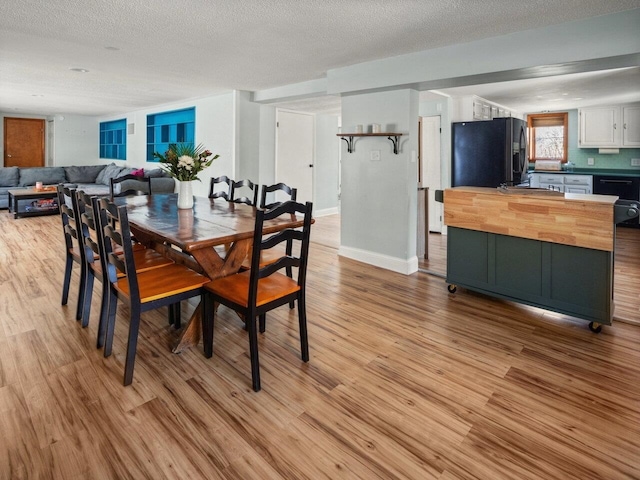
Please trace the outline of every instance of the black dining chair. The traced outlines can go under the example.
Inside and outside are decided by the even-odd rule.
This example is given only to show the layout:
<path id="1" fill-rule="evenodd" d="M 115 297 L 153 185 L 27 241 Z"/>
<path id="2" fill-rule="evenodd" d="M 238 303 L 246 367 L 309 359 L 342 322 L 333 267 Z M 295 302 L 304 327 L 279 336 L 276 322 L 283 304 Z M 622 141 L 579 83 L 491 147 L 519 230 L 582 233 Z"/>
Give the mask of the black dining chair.
<path id="1" fill-rule="evenodd" d="M 223 175 L 223 176 L 211 178 L 210 187 L 209 191 L 208 198 L 224 198 L 225 200 L 229 200 L 231 192 L 231 187 L 233 180 Z M 226 186 L 224 189 L 216 191 L 216 184 L 225 184 Z"/>
<path id="2" fill-rule="evenodd" d="M 267 204 L 267 194 L 272 193 L 284 192 L 288 197 L 285 201 L 296 201 L 297 193 L 297 189 L 289 186 L 283 183 L 278 183 L 268 186 L 263 184 L 261 192 L 260 208 L 266 209 L 270 209 L 282 203 L 281 201 L 274 201 Z"/>
<path id="3" fill-rule="evenodd" d="M 244 179 L 236 182 L 232 182 L 229 200 L 236 203 L 241 203 L 246 204 L 252 206 L 257 206 L 257 201 L 259 185 L 255 184 L 250 180 Z M 249 195 L 251 196 L 241 196 L 241 192 L 239 190 L 243 188 L 249 188 L 251 193 Z"/>
<path id="4" fill-rule="evenodd" d="M 118 197 L 142 195 L 152 195 L 151 182 L 151 178 L 129 174 L 119 177 L 110 179 L 110 198 L 112 199 Z"/>
<path id="5" fill-rule="evenodd" d="M 309 354 L 306 313 L 305 292 L 312 208 L 311 202 L 304 204 L 288 201 L 270 210 L 257 210 L 253 240 L 253 247 L 250 270 L 245 271 L 216 279 L 206 284 L 203 302 L 203 337 L 205 356 L 209 359 L 213 353 L 213 338 L 215 315 L 215 304 L 220 303 L 234 310 L 244 317 L 248 333 L 253 389 L 258 392 L 261 387 L 260 380 L 256 318 L 259 318 L 259 328 L 261 333 L 265 331 L 266 312 L 297 299 L 302 361 L 308 362 Z M 303 214 L 304 218 L 302 230 L 287 228 L 265 239 L 262 234 L 264 222 L 283 216 L 291 217 L 296 214 Z M 260 267 L 261 253 L 290 240 L 297 240 L 296 244 L 300 247 L 296 254 L 282 257 L 274 263 Z M 291 279 L 278 271 L 289 267 L 298 267 L 298 279 Z"/>
<path id="6" fill-rule="evenodd" d="M 75 199 L 75 189 L 69 188 L 61 184 L 57 186 L 57 198 L 65 243 L 65 268 L 62 289 L 62 297 L 61 304 L 67 306 L 72 274 L 73 264 L 76 263 L 80 266 L 80 279 L 78 289 L 78 298 L 76 310 L 76 320 L 81 320 L 84 302 L 86 278 L 86 263 L 84 259 L 84 250 L 81 246 L 80 230 L 77 207 Z"/>
<path id="7" fill-rule="evenodd" d="M 130 318 L 127 349 L 125 358 L 124 385 L 132 384 L 139 329 L 142 313 L 165 306 L 170 307 L 186 299 L 202 295 L 202 286 L 211 280 L 184 265 L 174 263 L 142 272 L 136 272 L 135 259 L 131 239 L 131 235 L 126 206 L 119 206 L 106 198 L 101 198 L 98 202 L 98 207 L 105 258 L 110 286 L 109 304 L 105 340 L 105 356 L 110 353 L 113 340 L 117 302 L 121 300 L 127 304 Z M 117 246 L 122 249 L 122 255 L 118 255 L 113 249 Z"/>
<path id="8" fill-rule="evenodd" d="M 89 195 L 79 189 L 76 193 L 76 201 L 80 222 L 81 240 L 84 246 L 84 257 L 86 264 L 86 279 L 82 320 L 82 326 L 86 327 L 89 323 L 94 280 L 98 279 L 102 285 L 102 293 L 97 340 L 97 349 L 103 346 L 107 317 L 109 294 L 109 281 L 105 264 L 104 246 L 101 240 L 99 219 L 97 203 L 97 197 Z M 140 272 L 160 267 L 174 263 L 173 261 L 152 249 L 147 248 L 136 242 L 132 247 L 136 271 Z M 122 251 L 116 251 L 117 255 L 122 255 Z"/>

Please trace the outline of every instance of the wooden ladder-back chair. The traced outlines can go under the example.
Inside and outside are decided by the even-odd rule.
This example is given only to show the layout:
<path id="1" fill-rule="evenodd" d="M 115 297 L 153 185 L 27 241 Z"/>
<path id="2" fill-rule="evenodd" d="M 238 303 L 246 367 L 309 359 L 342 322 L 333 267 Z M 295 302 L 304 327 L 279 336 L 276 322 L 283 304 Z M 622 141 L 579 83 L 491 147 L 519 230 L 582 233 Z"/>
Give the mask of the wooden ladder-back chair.
<path id="1" fill-rule="evenodd" d="M 260 382 L 256 320 L 259 316 L 260 332 L 264 332 L 266 312 L 297 299 L 302 360 L 306 363 L 309 359 L 305 296 L 306 277 L 312 209 L 312 203 L 300 204 L 290 200 L 270 210 L 257 210 L 250 270 L 213 280 L 205 286 L 205 292 L 203 304 L 203 334 L 205 357 L 210 358 L 213 352 L 214 304 L 220 303 L 234 310 L 244 317 L 248 331 L 253 390 L 259 391 L 261 387 Z M 302 230 L 286 229 L 266 238 L 262 236 L 263 222 L 285 215 L 291 216 L 297 214 L 305 215 Z M 296 244 L 300 247 L 297 255 L 289 255 L 282 257 L 274 263 L 260 267 L 260 257 L 263 252 L 289 240 L 297 240 Z M 298 279 L 291 279 L 278 271 L 289 267 L 298 267 Z"/>
<path id="2" fill-rule="evenodd" d="M 72 273 L 73 264 L 76 263 L 80 266 L 80 281 L 78 289 L 78 298 L 76 310 L 76 320 L 81 320 L 84 302 L 86 278 L 86 263 L 84 259 L 84 250 L 81 246 L 79 227 L 78 214 L 75 202 L 75 189 L 69 188 L 61 184 L 57 186 L 57 197 L 65 243 L 65 269 L 62 290 L 62 296 L 61 305 L 67 305 Z"/>
<path id="3" fill-rule="evenodd" d="M 297 193 L 297 189 L 289 186 L 283 183 L 277 183 L 269 186 L 265 185 L 262 186 L 261 195 L 260 208 L 266 209 L 270 209 L 278 205 L 283 202 L 275 201 L 267 204 L 267 193 L 276 193 L 281 191 L 288 195 L 287 201 L 296 201 Z"/>
<path id="4" fill-rule="evenodd" d="M 211 178 L 210 187 L 209 191 L 208 198 L 223 198 L 229 201 L 231 192 L 231 186 L 234 181 L 226 176 L 220 176 Z M 226 184 L 226 188 L 222 190 L 216 192 L 215 189 L 217 184 Z"/>
<path id="5" fill-rule="evenodd" d="M 253 183 L 251 180 L 246 179 L 235 182 L 232 182 L 231 187 L 230 196 L 229 200 L 236 203 L 243 203 L 252 206 L 257 206 L 257 200 L 259 185 Z M 248 187 L 251 191 L 251 197 L 245 196 L 238 196 L 239 194 L 238 190 L 244 187 Z"/>
<path id="6" fill-rule="evenodd" d="M 117 301 L 120 299 L 128 305 L 130 313 L 130 319 L 123 385 L 128 385 L 132 383 L 141 313 L 166 306 L 170 307 L 182 301 L 202 294 L 202 286 L 210 281 L 208 277 L 200 274 L 183 265 L 173 264 L 141 272 L 136 271 L 131 240 L 131 235 L 126 206 L 118 206 L 107 198 L 101 198 L 98 203 L 107 271 L 111 289 L 105 344 L 105 353 L 110 352 L 113 339 Z M 123 254 L 118 256 L 114 251 L 116 244 L 122 248 Z"/>
<path id="7" fill-rule="evenodd" d="M 110 179 L 110 198 L 112 199 L 118 197 L 142 195 L 152 195 L 151 184 L 151 178 L 129 174 L 119 177 Z"/>
<path id="8" fill-rule="evenodd" d="M 97 347 L 101 348 L 103 344 L 107 318 L 109 295 L 109 282 L 104 263 L 104 246 L 101 240 L 99 217 L 97 205 L 97 197 L 88 195 L 82 191 L 76 191 L 76 200 L 81 228 L 81 236 L 84 247 L 84 256 L 87 268 L 87 276 L 82 319 L 82 326 L 86 327 L 89 322 L 94 281 L 96 277 L 102 284 L 102 293 L 97 340 Z M 175 263 L 159 253 L 140 244 L 132 245 L 136 271 L 140 272 Z M 121 250 L 116 253 L 122 255 Z"/>

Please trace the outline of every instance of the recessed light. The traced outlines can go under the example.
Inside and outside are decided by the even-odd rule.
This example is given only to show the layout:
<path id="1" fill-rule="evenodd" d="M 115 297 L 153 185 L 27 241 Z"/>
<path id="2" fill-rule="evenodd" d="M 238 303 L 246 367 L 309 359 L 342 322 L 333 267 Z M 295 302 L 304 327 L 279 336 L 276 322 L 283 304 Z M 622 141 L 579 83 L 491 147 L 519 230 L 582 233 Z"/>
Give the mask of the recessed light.
<path id="1" fill-rule="evenodd" d="M 576 97 L 572 99 L 576 101 L 578 100 L 582 100 L 584 98 L 582 97 Z"/>
<path id="2" fill-rule="evenodd" d="M 562 93 L 563 96 L 567 96 L 570 94 L 566 93 Z"/>
<path id="3" fill-rule="evenodd" d="M 32 97 L 42 97 L 45 95 L 41 94 L 31 94 Z"/>
<path id="4" fill-rule="evenodd" d="M 120 48 L 113 46 L 105 46 L 107 47 L 103 47 L 107 50 L 116 51 L 120 50 Z"/>
<path id="5" fill-rule="evenodd" d="M 89 71 L 88 69 L 80 68 L 70 68 L 71 71 L 82 73 L 88 73 Z"/>

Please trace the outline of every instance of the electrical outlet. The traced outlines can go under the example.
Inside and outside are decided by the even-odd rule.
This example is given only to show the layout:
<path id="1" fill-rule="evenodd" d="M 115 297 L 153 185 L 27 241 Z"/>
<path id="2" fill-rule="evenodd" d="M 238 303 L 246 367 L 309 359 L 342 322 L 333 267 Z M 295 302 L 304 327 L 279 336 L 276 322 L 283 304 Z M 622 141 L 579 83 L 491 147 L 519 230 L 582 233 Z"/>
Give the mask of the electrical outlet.
<path id="1" fill-rule="evenodd" d="M 587 163 L 589 166 L 593 166 L 595 162 L 594 159 L 595 158 L 589 158 L 587 159 Z"/>
<path id="2" fill-rule="evenodd" d="M 381 159 L 380 153 L 382 153 L 378 150 L 373 150 L 371 151 L 370 152 L 370 157 L 371 161 L 380 161 Z"/>
<path id="3" fill-rule="evenodd" d="M 631 160 L 631 166 L 640 166 L 640 158 L 634 158 L 632 159 Z"/>

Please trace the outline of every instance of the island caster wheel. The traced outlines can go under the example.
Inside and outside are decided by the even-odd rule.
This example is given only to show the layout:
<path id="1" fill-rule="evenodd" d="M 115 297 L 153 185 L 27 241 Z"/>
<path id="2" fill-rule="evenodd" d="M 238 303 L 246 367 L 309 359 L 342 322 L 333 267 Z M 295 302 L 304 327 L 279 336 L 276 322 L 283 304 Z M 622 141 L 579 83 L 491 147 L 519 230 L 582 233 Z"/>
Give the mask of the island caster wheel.
<path id="1" fill-rule="evenodd" d="M 449 293 L 455 293 L 457 290 L 457 286 L 453 284 L 449 284 L 447 288 Z"/>
<path id="2" fill-rule="evenodd" d="M 602 325 L 594 322 L 590 322 L 588 326 L 591 331 L 595 333 L 600 333 L 602 330 Z"/>

